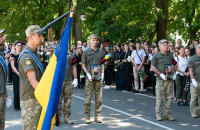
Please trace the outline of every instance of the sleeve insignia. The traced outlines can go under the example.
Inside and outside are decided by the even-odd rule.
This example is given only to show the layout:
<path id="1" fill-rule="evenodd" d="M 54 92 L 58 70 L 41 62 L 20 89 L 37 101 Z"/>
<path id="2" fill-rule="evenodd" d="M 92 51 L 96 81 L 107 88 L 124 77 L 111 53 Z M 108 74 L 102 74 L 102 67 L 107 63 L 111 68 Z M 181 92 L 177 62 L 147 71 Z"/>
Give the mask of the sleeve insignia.
<path id="1" fill-rule="evenodd" d="M 26 65 L 30 65 L 31 63 L 31 61 L 29 59 L 25 61 Z"/>

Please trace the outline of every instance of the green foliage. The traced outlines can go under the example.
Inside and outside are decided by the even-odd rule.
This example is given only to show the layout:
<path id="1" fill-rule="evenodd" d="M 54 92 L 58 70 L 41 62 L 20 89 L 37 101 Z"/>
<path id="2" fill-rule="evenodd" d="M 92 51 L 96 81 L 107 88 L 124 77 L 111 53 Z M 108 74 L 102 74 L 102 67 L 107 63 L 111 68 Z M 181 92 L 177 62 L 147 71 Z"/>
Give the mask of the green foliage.
<path id="1" fill-rule="evenodd" d="M 67 7 L 68 7 L 66 1 L 62 0 L 1 0 L 0 5 L 0 28 L 6 28 L 7 30 L 7 34 L 6 32 L 7 38 L 7 42 L 11 42 L 12 43 L 17 40 L 24 40 L 25 38 L 25 34 L 24 32 L 27 27 L 34 24 L 37 24 L 43 27 L 55 19 L 60 15 L 61 15 L 68 10 Z M 54 37 L 60 34 L 56 34 L 55 31 L 63 26 L 64 20 L 56 24 L 53 28 L 53 33 Z M 44 37 L 46 41 L 48 37 L 47 34 L 48 33 L 44 33 L 43 37 Z M 24 5 L 25 7 L 25 18 L 24 15 Z M 62 12 L 61 14 L 59 13 Z"/>
<path id="2" fill-rule="evenodd" d="M 72 0 L 77 10 L 86 15 L 86 20 L 82 22 L 83 35 L 83 39 L 87 39 L 88 36 L 92 33 L 98 34 L 101 38 L 105 37 L 109 38 L 111 42 L 115 43 L 119 42 L 123 43 L 131 39 L 142 41 L 140 40 L 147 40 L 152 41 L 156 39 L 156 24 L 158 19 L 157 16 L 160 15 L 164 17 L 162 9 L 156 8 L 155 4 L 155 0 L 78 0 Z M 30 25 L 34 24 L 38 24 L 42 27 L 67 11 L 68 1 L 64 0 L 0 0 L 0 28 L 7 28 L 7 34 L 6 32 L 8 42 L 13 42 L 16 40 L 24 40 L 24 30 Z M 185 41 L 199 38 L 200 18 L 200 0 L 169 0 L 168 13 L 167 38 L 170 38 L 170 34 L 174 34 L 177 33 L 183 37 Z M 54 37 L 59 37 L 58 33 L 63 24 L 64 20 L 56 24 L 53 28 L 53 33 Z M 25 18 L 25 25 L 24 22 L 24 4 L 25 6 L 26 15 Z M 47 39 L 47 33 L 45 33 L 43 38 Z"/>
<path id="3" fill-rule="evenodd" d="M 91 33 L 96 33 L 100 36 L 102 36 L 102 34 L 110 39 L 113 43 L 120 42 L 125 42 L 128 40 L 132 39 L 136 39 L 141 40 L 148 39 L 148 35 L 154 31 L 155 30 L 156 14 L 155 16 L 154 2 L 150 0 L 146 1 L 147 0 L 108 0 L 107 2 L 100 0 L 88 0 L 83 2 L 78 5 L 78 8 L 82 10 L 85 15 L 86 13 L 86 21 L 84 21 Z"/>
<path id="4" fill-rule="evenodd" d="M 187 41 L 190 40 L 195 39 L 199 39 L 199 34 L 198 34 L 200 26 L 200 1 L 198 0 L 187 0 L 177 1 L 173 0 L 171 4 L 169 10 L 169 16 L 168 30 L 168 34 L 178 32 L 179 35 L 183 36 L 183 39 Z"/>

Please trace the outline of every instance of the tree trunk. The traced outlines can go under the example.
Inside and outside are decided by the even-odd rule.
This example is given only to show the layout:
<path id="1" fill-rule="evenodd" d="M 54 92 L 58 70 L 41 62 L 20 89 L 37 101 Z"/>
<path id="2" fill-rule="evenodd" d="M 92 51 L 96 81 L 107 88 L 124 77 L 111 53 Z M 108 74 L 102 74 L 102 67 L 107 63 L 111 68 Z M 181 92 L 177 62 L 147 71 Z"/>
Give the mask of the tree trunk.
<path id="1" fill-rule="evenodd" d="M 152 43 L 154 38 L 156 34 L 156 30 L 155 30 L 148 35 L 149 43 Z"/>
<path id="2" fill-rule="evenodd" d="M 55 30 L 55 40 L 59 40 L 61 36 L 62 26 L 59 27 L 59 28 Z M 64 11 L 64 7 L 62 8 L 60 8 L 58 13 L 58 17 L 59 16 L 63 15 Z"/>
<path id="3" fill-rule="evenodd" d="M 82 11 L 77 10 L 77 12 L 75 12 L 73 19 L 73 32 L 74 44 L 77 44 L 77 41 L 82 41 L 82 22 L 80 18 L 81 12 Z"/>
<path id="4" fill-rule="evenodd" d="M 159 13 L 158 11 L 157 16 L 158 19 L 156 23 L 157 41 L 158 41 L 162 39 L 165 39 L 166 37 L 167 28 L 168 16 L 168 4 L 169 0 L 155 0 L 156 8 L 159 9 Z"/>

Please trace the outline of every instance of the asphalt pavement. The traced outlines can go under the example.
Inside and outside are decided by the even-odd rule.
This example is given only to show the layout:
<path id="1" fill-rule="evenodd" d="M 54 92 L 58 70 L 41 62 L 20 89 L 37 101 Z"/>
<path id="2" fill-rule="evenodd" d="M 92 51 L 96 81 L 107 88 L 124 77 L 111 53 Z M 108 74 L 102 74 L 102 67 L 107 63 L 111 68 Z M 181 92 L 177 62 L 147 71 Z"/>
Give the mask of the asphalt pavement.
<path id="1" fill-rule="evenodd" d="M 54 130 L 70 129 L 91 130 L 96 130 L 117 129 L 122 130 L 143 129 L 164 130 L 162 129 L 173 130 L 200 130 L 200 118 L 191 118 L 189 108 L 189 106 L 178 106 L 173 102 L 172 114 L 176 120 L 174 121 L 169 121 L 165 120 L 161 121 L 156 121 L 155 112 L 155 98 L 152 93 L 148 92 L 144 94 L 136 93 L 130 93 L 114 90 L 116 89 L 103 90 L 103 106 L 101 114 L 103 121 L 101 124 L 93 122 L 90 124 L 84 124 L 84 100 L 85 96 L 84 93 L 84 89 L 74 88 L 71 107 L 72 111 L 71 119 L 76 123 L 72 125 L 65 124 L 63 118 L 61 118 L 61 122 L 60 127 L 54 126 Z M 6 109 L 6 123 L 5 130 L 22 130 L 21 121 L 21 115 L 20 111 L 15 111 L 12 105 L 11 107 Z M 93 96 L 91 106 L 91 121 L 95 120 L 94 119 L 94 94 Z M 8 85 L 7 88 L 9 95 L 13 98 L 13 92 L 12 85 Z"/>

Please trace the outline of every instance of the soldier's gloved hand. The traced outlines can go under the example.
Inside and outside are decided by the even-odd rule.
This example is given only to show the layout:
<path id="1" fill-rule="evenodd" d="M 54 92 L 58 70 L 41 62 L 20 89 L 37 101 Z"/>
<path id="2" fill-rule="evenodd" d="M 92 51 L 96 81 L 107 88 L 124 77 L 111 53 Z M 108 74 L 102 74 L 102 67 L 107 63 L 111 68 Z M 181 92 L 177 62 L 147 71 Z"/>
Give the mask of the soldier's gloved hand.
<path id="1" fill-rule="evenodd" d="M 197 88 L 198 86 L 198 85 L 195 79 L 192 79 L 192 83 L 194 88 Z"/>
<path id="2" fill-rule="evenodd" d="M 101 73 L 101 81 L 105 80 L 104 79 L 104 73 Z"/>
<path id="3" fill-rule="evenodd" d="M 174 72 L 173 80 L 176 80 L 176 74 Z"/>
<path id="4" fill-rule="evenodd" d="M 87 74 L 88 80 L 91 81 L 92 81 L 92 78 L 90 74 L 88 72 Z"/>
<path id="5" fill-rule="evenodd" d="M 167 77 L 162 73 L 161 72 L 160 76 L 163 80 L 167 80 Z"/>
<path id="6" fill-rule="evenodd" d="M 74 79 L 72 83 L 73 88 L 74 87 L 77 87 L 78 85 L 78 79 Z"/>

